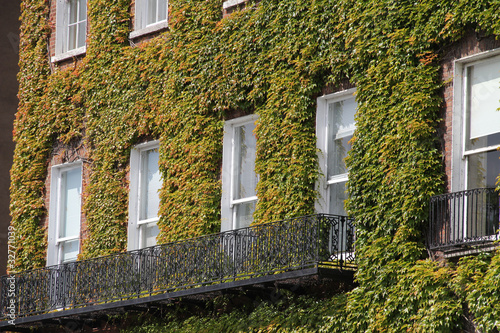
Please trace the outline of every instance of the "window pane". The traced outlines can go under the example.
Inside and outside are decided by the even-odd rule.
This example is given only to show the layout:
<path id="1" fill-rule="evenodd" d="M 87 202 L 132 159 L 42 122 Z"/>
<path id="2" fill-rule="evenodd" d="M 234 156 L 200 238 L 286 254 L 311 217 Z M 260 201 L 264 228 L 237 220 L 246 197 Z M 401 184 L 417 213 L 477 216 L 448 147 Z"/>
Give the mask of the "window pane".
<path id="1" fill-rule="evenodd" d="M 79 21 L 86 21 L 86 11 L 87 7 L 86 0 L 79 0 Z"/>
<path id="2" fill-rule="evenodd" d="M 238 204 L 234 206 L 236 218 L 235 216 L 235 228 L 241 228 L 250 226 L 253 220 L 253 214 L 255 210 L 256 204 L 256 200 L 251 202 Z"/>
<path id="3" fill-rule="evenodd" d="M 61 259 L 62 263 L 73 261 L 76 261 L 79 253 L 79 240 L 73 240 L 71 241 L 67 241 L 60 244 L 62 252 L 62 257 Z"/>
<path id="4" fill-rule="evenodd" d="M 346 182 L 341 182 L 332 184 L 328 185 L 329 191 L 329 213 L 339 215 L 345 216 L 347 215 L 344 208 L 344 201 L 347 200 Z"/>
<path id="5" fill-rule="evenodd" d="M 146 224 L 141 226 L 142 230 L 142 247 L 148 247 L 153 246 L 157 244 L 156 239 L 156 238 L 159 233 L 159 229 L 156 223 L 149 223 L 151 224 Z"/>
<path id="6" fill-rule="evenodd" d="M 238 199 L 250 197 L 256 195 L 256 186 L 258 179 L 255 170 L 256 146 L 256 139 L 253 133 L 255 126 L 254 122 L 241 126 L 235 128 L 235 136 L 234 140 L 235 146 L 235 178 L 234 199 Z"/>
<path id="7" fill-rule="evenodd" d="M 354 117 L 356 112 L 357 104 L 354 98 L 350 98 L 345 100 L 333 102 L 328 105 L 329 111 L 329 117 L 331 132 L 337 135 L 343 136 L 343 133 L 352 133 L 355 128 L 355 124 Z"/>
<path id="8" fill-rule="evenodd" d="M 349 141 L 352 137 L 355 127 L 355 123 L 354 118 L 357 105 L 354 98 L 350 98 L 345 100 L 329 103 L 328 108 L 328 134 L 327 143 L 328 151 L 327 153 L 328 159 L 327 163 L 328 167 L 327 173 L 328 178 L 333 176 L 347 173 L 347 169 L 344 161 L 351 147 Z"/>
<path id="9" fill-rule="evenodd" d="M 70 25 L 68 29 L 68 42 L 67 51 L 75 49 L 77 44 L 77 29 L 78 25 Z"/>
<path id="10" fill-rule="evenodd" d="M 328 145 L 329 150 L 328 153 L 328 174 L 329 178 L 332 176 L 344 174 L 348 172 L 345 162 L 345 157 L 346 159 L 348 153 L 351 148 L 351 144 L 349 142 L 353 136 L 351 135 L 342 138 L 330 141 L 332 143 Z"/>
<path id="11" fill-rule="evenodd" d="M 500 133 L 495 133 L 497 134 L 492 134 L 487 136 L 476 138 L 475 139 L 467 140 L 466 149 L 467 150 L 471 150 L 481 148 L 490 147 L 498 145 L 500 145 Z"/>
<path id="12" fill-rule="evenodd" d="M 468 189 L 488 187 L 493 188 L 495 187 L 496 179 L 500 171 L 500 151 L 494 150 L 493 151 L 475 154 L 468 156 Z"/>
<path id="13" fill-rule="evenodd" d="M 68 9 L 69 13 L 68 18 L 68 23 L 71 24 L 76 23 L 78 20 L 78 11 L 79 1 L 77 0 L 69 0 L 68 3 Z"/>
<path id="14" fill-rule="evenodd" d="M 148 25 L 153 24 L 157 22 L 157 1 L 159 0 L 148 0 L 147 20 L 147 23 Z"/>
<path id="15" fill-rule="evenodd" d="M 76 47 L 81 47 L 85 45 L 86 33 L 85 28 L 86 30 L 86 26 L 85 22 L 81 22 L 78 26 L 78 43 Z"/>
<path id="16" fill-rule="evenodd" d="M 500 114 L 497 110 L 500 106 L 500 57 L 477 63 L 473 66 L 468 67 L 467 72 L 469 101 L 468 122 L 470 133 L 470 139 L 477 138 L 500 132 Z"/>
<path id="17" fill-rule="evenodd" d="M 156 149 L 152 149 L 141 152 L 141 169 L 140 192 L 140 220 L 150 219 L 158 216 L 159 200 L 159 195 L 158 191 L 161 189 L 162 182 L 158 166 L 159 158 L 159 152 L 157 148 Z"/>
<path id="18" fill-rule="evenodd" d="M 167 19 L 167 1 L 165 0 L 158 0 L 158 21 L 163 21 Z"/>
<path id="19" fill-rule="evenodd" d="M 60 205 L 61 209 L 60 214 L 60 231 L 59 237 L 61 238 L 73 236 L 78 236 L 80 231 L 81 199 L 81 168 L 75 168 L 61 173 L 61 200 Z"/>

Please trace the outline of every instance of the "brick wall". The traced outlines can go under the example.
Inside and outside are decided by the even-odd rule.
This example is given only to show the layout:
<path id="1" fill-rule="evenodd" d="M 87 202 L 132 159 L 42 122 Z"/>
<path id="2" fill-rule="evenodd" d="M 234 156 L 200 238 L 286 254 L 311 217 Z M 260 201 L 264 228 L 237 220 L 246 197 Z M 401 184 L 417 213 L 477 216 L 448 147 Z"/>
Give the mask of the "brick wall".
<path id="1" fill-rule="evenodd" d="M 55 55 L 56 32 L 56 10 L 57 0 L 53 0 L 50 2 L 49 23 L 50 32 L 49 43 L 49 57 L 51 57 Z"/>

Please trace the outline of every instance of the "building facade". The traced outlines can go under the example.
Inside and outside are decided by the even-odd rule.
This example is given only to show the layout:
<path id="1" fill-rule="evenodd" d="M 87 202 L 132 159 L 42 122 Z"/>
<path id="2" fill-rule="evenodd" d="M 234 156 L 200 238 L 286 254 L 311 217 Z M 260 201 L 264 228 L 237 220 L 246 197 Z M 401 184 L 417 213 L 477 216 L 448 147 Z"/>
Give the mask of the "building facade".
<path id="1" fill-rule="evenodd" d="M 338 304 L 313 327 L 337 331 L 489 331 L 498 325 L 490 319 L 500 312 L 493 304 L 497 289 L 477 281 L 493 281 L 497 275 L 495 247 L 499 228 L 498 195 L 500 116 L 500 27 L 495 17 L 499 5 L 485 0 L 475 7 L 471 2 L 436 1 L 411 3 L 340 1 L 276 1 L 120 0 L 22 1 L 19 106 L 14 129 L 16 147 L 11 175 L 11 223 L 9 228 L 16 232 L 15 259 L 2 283 L 3 327 L 40 327 L 70 319 L 95 320 L 97 313 L 136 306 L 159 307 L 166 300 L 281 281 L 297 290 L 316 278 L 330 283 L 349 282 L 331 297 Z M 475 302 L 482 297 L 490 300 L 484 304 Z"/>

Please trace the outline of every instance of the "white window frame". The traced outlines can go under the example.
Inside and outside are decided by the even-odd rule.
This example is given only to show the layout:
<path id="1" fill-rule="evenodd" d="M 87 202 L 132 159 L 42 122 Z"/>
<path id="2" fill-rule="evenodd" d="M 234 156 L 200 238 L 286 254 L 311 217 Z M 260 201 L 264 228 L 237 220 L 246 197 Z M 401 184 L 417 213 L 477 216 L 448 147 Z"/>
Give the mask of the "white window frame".
<path id="1" fill-rule="evenodd" d="M 69 12 L 68 0 L 56 0 L 56 30 L 55 51 L 55 55 L 51 58 L 51 62 L 57 62 L 77 56 L 85 54 L 86 50 L 86 45 L 74 49 L 68 50 L 66 49 L 68 44 L 69 26 L 68 20 Z M 87 30 L 88 19 L 85 19 L 85 30 Z"/>
<path id="2" fill-rule="evenodd" d="M 235 128 L 247 124 L 256 122 L 259 116 L 254 114 L 226 121 L 224 125 L 223 150 L 222 186 L 221 213 L 221 232 L 236 229 L 235 222 L 235 205 L 245 203 L 256 202 L 259 198 L 256 196 L 252 196 L 235 200 L 234 190 L 235 185 L 234 181 L 235 177 L 234 171 L 235 167 L 234 161 L 237 147 L 235 145 Z"/>
<path id="3" fill-rule="evenodd" d="M 328 128 L 328 120 L 329 115 L 328 108 L 329 103 L 347 100 L 354 97 L 357 88 L 353 88 L 322 96 L 317 99 L 316 127 L 317 147 L 319 151 L 318 156 L 319 167 L 321 175 L 316 187 L 319 193 L 319 196 L 315 204 L 315 208 L 318 213 L 329 213 L 330 192 L 328 187 L 331 185 L 349 181 L 348 180 L 348 172 L 333 176 L 328 179 L 328 153 L 329 143 L 327 139 L 329 137 Z"/>
<path id="4" fill-rule="evenodd" d="M 156 217 L 144 220 L 139 220 L 140 216 L 140 205 L 141 183 L 142 166 L 141 155 L 142 152 L 153 149 L 159 149 L 160 145 L 160 141 L 156 140 L 137 145 L 131 150 L 130 161 L 130 180 L 129 203 L 128 243 L 127 244 L 128 251 L 139 249 L 146 247 L 142 243 L 142 226 L 150 224 L 156 224 L 160 218 L 160 214 Z"/>
<path id="5" fill-rule="evenodd" d="M 59 234 L 61 219 L 60 211 L 61 213 L 61 200 L 62 180 L 61 178 L 63 173 L 75 169 L 80 169 L 82 180 L 82 175 L 83 165 L 81 161 L 77 161 L 75 162 L 52 166 L 51 171 L 50 199 L 49 216 L 48 239 L 47 258 L 47 266 L 62 264 L 62 252 L 61 244 L 67 241 L 75 240 L 80 238 L 81 230 L 80 229 L 77 236 L 71 237 L 59 238 Z M 79 224 L 81 229 L 81 202 L 80 203 L 80 219 Z M 82 184 L 80 188 L 82 191 Z M 80 194 L 80 199 L 81 201 L 81 192 Z"/>
<path id="6" fill-rule="evenodd" d="M 164 29 L 168 28 L 168 0 L 166 0 L 166 9 L 167 7 L 166 19 L 152 24 L 146 24 L 147 20 L 148 6 L 148 0 L 135 0 L 135 18 L 134 31 L 131 32 L 129 37 L 132 39 Z"/>
<path id="7" fill-rule="evenodd" d="M 248 1 L 249 0 L 227 0 L 223 2 L 223 9 L 226 10 L 230 8 L 244 3 Z"/>
<path id="8" fill-rule="evenodd" d="M 500 48 L 491 50 L 462 58 L 454 61 L 453 95 L 452 126 L 452 150 L 451 173 L 451 192 L 457 192 L 467 189 L 468 179 L 468 156 L 479 153 L 493 151 L 500 148 L 500 144 L 472 150 L 466 150 L 466 125 L 467 113 L 466 103 L 468 98 L 466 93 L 467 79 L 466 71 L 468 67 L 473 66 L 483 61 L 487 61 L 494 57 L 500 56 Z"/>

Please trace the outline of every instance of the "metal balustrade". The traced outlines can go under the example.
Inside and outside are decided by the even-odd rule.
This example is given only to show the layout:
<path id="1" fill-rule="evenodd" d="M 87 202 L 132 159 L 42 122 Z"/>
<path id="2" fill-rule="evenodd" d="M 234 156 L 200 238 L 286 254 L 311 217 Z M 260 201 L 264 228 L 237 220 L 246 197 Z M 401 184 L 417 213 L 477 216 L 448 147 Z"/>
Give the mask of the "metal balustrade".
<path id="1" fill-rule="evenodd" d="M 492 188 L 480 188 L 435 196 L 431 198 L 430 203 L 429 229 L 428 232 L 428 247 L 432 250 L 445 250 L 458 247 L 490 242 L 500 239 L 498 234 L 499 230 L 499 194 Z"/>
<path id="2" fill-rule="evenodd" d="M 318 214 L 239 229 L 108 256 L 58 265 L 1 277 L 0 319 L 8 320 L 10 302 L 14 301 L 16 318 L 113 302 L 117 302 L 182 290 L 194 290 L 198 287 L 265 276 L 272 278 L 276 274 L 316 267 L 326 267 L 342 271 L 355 269 L 354 259 L 354 229 L 353 220 L 344 216 Z M 15 290 L 15 298 L 8 293 Z"/>

